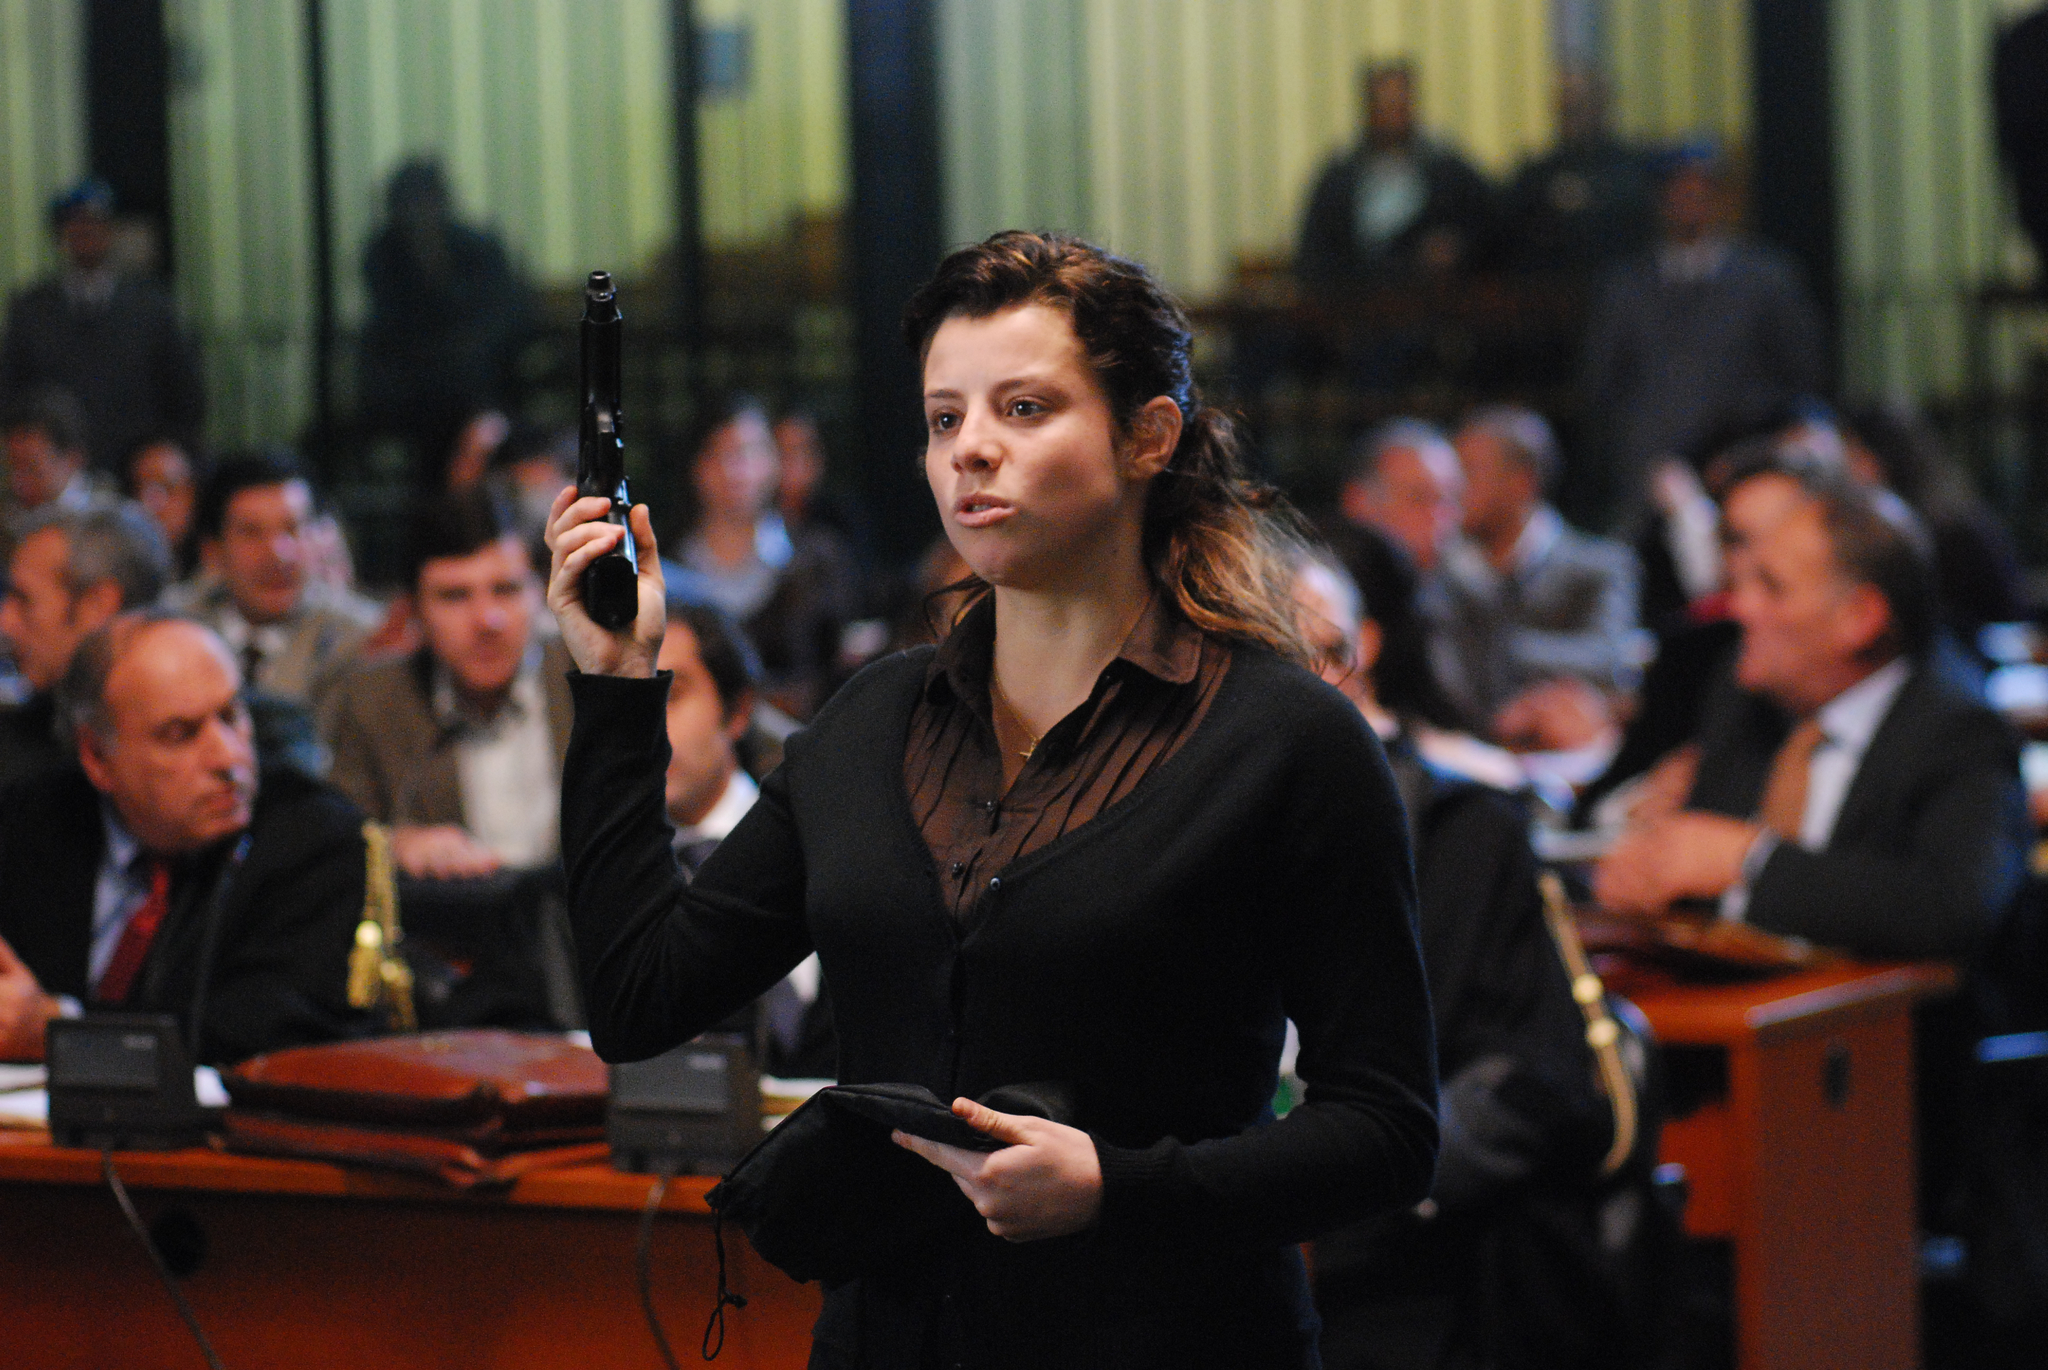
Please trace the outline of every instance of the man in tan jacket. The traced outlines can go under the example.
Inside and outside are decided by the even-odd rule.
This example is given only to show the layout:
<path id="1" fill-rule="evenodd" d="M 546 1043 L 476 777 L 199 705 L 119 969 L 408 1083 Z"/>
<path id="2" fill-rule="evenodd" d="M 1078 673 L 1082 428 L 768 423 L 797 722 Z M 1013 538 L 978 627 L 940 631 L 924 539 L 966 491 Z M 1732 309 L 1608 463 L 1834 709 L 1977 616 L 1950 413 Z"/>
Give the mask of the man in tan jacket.
<path id="1" fill-rule="evenodd" d="M 425 644 L 411 656 L 358 666 L 338 683 L 321 709 L 321 732 L 334 754 L 330 780 L 376 820 L 393 825 L 394 855 L 405 874 L 421 878 L 458 879 L 547 866 L 558 856 L 559 775 L 571 723 L 567 656 L 557 641 L 536 636 L 540 590 L 508 511 L 487 492 L 476 490 L 444 497 L 423 511 L 415 524 L 411 559 L 413 595 Z"/>

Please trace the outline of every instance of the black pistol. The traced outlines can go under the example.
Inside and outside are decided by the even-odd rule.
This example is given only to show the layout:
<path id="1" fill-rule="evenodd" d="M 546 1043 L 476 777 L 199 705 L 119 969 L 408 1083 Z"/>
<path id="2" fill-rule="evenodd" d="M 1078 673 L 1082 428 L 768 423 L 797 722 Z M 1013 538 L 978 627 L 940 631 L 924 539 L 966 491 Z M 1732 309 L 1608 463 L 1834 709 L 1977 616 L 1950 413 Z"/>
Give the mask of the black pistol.
<path id="1" fill-rule="evenodd" d="M 579 497 L 602 496 L 611 503 L 605 521 L 628 530 L 615 549 L 596 559 L 584 573 L 583 601 L 592 620 L 606 630 L 618 630 L 633 623 L 638 609 L 637 554 L 628 521 L 632 503 L 625 472 L 621 426 L 622 316 L 618 308 L 614 282 L 606 271 L 593 271 L 588 278 L 581 329 L 581 414 L 577 489 Z"/>

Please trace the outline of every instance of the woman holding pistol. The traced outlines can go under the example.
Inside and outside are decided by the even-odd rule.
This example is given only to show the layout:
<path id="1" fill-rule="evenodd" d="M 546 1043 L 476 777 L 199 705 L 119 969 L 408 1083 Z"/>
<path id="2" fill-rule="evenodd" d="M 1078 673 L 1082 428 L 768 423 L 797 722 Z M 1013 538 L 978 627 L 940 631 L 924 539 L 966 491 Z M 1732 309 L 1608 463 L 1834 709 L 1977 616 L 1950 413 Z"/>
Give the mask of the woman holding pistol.
<path id="1" fill-rule="evenodd" d="M 640 1059 L 676 1045 L 751 1000 L 815 949 L 835 999 L 843 1083 L 921 1083 L 1002 1148 L 983 1153 L 897 1136 L 958 1185 L 958 1229 L 934 1249 L 827 1289 L 812 1366 L 1316 1367 L 1316 1322 L 1296 1244 L 1327 1228 L 1423 1199 L 1436 1151 L 1433 1050 L 1401 808 L 1377 742 L 1349 702 L 1310 673 L 1290 602 L 1286 535 L 1264 491 L 1245 480 L 1230 422 L 1194 394 L 1185 313 L 1141 266 L 1070 238 L 1010 232 L 951 254 L 908 306 L 905 331 L 923 361 L 927 475 L 946 531 L 982 587 L 942 643 L 878 661 L 845 686 L 789 748 L 757 805 L 689 885 L 676 876 L 662 806 L 665 683 L 653 668 L 664 625 L 659 565 L 645 507 L 631 514 L 641 570 L 639 619 L 617 635 L 596 628 L 577 597 L 582 570 L 621 538 L 597 501 L 564 490 L 551 516 L 551 603 L 582 673 L 563 791 L 564 858 L 595 1046 L 608 1060 Z M 1075 1103 L 1072 1124 L 996 1112 L 972 1100 L 1000 1085 L 1060 1083 Z M 1274 1122 L 1276 1067 L 1288 1018 L 1299 1027 L 1305 1101 Z"/>

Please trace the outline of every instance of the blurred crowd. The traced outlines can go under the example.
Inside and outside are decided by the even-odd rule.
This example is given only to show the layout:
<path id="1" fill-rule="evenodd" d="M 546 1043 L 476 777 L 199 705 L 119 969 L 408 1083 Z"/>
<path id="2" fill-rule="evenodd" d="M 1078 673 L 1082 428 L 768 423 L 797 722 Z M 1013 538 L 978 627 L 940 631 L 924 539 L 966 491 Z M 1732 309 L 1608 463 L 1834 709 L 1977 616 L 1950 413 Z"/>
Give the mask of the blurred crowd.
<path id="1" fill-rule="evenodd" d="M 1560 143 L 1498 188 L 1417 125 L 1413 68 L 1390 63 L 1363 73 L 1364 132 L 1316 181 L 1294 263 L 1304 284 L 1341 293 L 1494 268 L 1598 280 L 1579 367 L 1582 427 L 1568 451 L 1544 414 L 1519 403 L 1477 403 L 1447 425 L 1401 416 L 1357 437 L 1331 507 L 1305 510 L 1295 593 L 1326 674 L 1382 736 L 1409 806 L 1445 1079 L 1445 1161 L 1433 1206 L 1468 1216 L 1575 1191 L 1605 1139 L 1573 1005 L 1536 911 L 1543 834 L 1592 832 L 1579 892 L 1620 913 L 1694 912 L 1875 957 L 1944 957 L 1970 969 L 1970 1015 L 1924 1049 L 1956 1055 L 1974 1034 L 2031 1025 L 2039 995 L 1998 975 L 2025 920 L 2029 821 L 2013 731 L 1985 702 L 1984 629 L 2033 615 L 2009 538 L 1918 415 L 1896 405 L 1830 406 L 1820 321 L 1796 265 L 1735 226 L 1725 163 L 1711 146 L 1636 150 L 1609 134 L 1598 81 L 1572 73 L 1559 89 Z M 531 307 L 496 240 L 453 222 L 439 172 L 419 162 L 392 179 L 388 224 L 367 253 L 366 407 L 416 451 L 403 582 L 374 597 L 356 583 L 348 534 L 311 469 L 283 447 L 208 454 L 196 355 L 162 288 L 108 264 L 109 195 L 90 181 L 51 206 L 63 268 L 15 300 L 0 345 L 4 694 L 0 723 L 0 1058 L 37 1055 L 46 1019 L 96 1005 L 193 1011 L 204 1061 L 366 1030 L 343 974 L 366 896 L 363 820 L 389 827 L 425 1023 L 571 1028 L 581 1020 L 560 905 L 558 792 L 571 715 L 564 654 L 543 604 L 546 513 L 575 470 L 575 436 L 507 417 L 508 369 Z M 875 567 L 861 513 L 835 496 L 816 416 L 734 393 L 699 406 L 684 516 L 662 532 L 671 684 L 665 802 L 680 866 L 692 871 L 747 811 L 788 737 L 865 661 L 944 633 L 974 585 L 943 539 L 896 581 Z M 1477 1223 L 1439 1227 L 1420 1265 L 1413 1233 L 1348 1233 L 1319 1259 L 1333 1364 L 1357 1364 L 1418 1306 L 1464 1308 Z M 766 998 L 752 1023 L 773 1072 L 831 1073 L 830 995 L 810 961 Z M 1925 1223 L 1958 1231 L 1981 1219 L 1954 1151 L 1962 1104 L 1937 1097 Z M 1600 528 L 1574 527 L 1556 501 L 1571 469 L 1593 472 Z M 1398 373 L 1408 341 L 1394 328 L 1353 361 L 1362 385 Z M 1455 1317 L 1404 1364 L 1523 1363 L 1453 1356 Z"/>

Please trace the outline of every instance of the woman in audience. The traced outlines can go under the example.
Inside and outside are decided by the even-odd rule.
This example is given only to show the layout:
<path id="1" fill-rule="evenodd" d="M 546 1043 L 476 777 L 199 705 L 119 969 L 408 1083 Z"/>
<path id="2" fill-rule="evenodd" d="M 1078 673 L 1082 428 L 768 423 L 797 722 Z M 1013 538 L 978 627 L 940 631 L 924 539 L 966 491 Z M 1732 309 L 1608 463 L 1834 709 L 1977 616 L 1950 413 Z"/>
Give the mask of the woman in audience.
<path id="1" fill-rule="evenodd" d="M 197 567 L 197 550 L 193 522 L 201 471 L 193 454 L 181 442 L 167 436 L 151 436 L 138 443 L 126 456 L 121 473 L 121 493 L 139 503 L 161 530 L 174 559 L 175 579 L 188 578 Z"/>
<path id="2" fill-rule="evenodd" d="M 806 720 L 837 683 L 834 673 L 843 630 L 860 612 L 857 574 L 842 546 L 820 528 L 788 527 L 776 506 L 781 461 L 764 406 L 749 395 L 732 395 L 710 407 L 690 468 L 697 515 L 683 540 L 680 564 L 704 578 L 705 594 L 744 626 L 760 651 L 767 674 L 766 695 L 779 709 Z"/>
<path id="3" fill-rule="evenodd" d="M 564 858 L 595 1046 L 611 1060 L 669 1049 L 765 989 L 815 949 L 834 993 L 844 1082 L 911 1082 L 930 1088 L 1000 1149 L 976 1152 L 900 1135 L 895 1140 L 940 1168 L 906 1172 L 947 1215 L 923 1244 L 826 1291 L 812 1366 L 1312 1367 L 1316 1324 L 1296 1243 L 1334 1225 L 1413 1205 L 1426 1194 L 1435 1147 L 1432 1041 L 1401 808 L 1377 741 L 1352 705 L 1305 669 L 1281 531 L 1264 492 L 1246 482 L 1230 422 L 1195 397 L 1186 314 L 1141 266 L 1072 239 L 1008 232 L 952 254 L 910 304 L 906 330 L 923 363 L 927 474 L 946 532 L 984 585 L 941 646 L 887 658 L 853 680 L 791 745 L 755 806 L 686 887 L 675 877 L 662 810 L 664 682 L 652 678 L 663 626 L 661 571 L 645 509 L 632 512 L 641 570 L 639 619 L 616 635 L 595 628 L 578 599 L 582 570 L 624 535 L 601 522 L 602 501 L 557 497 L 550 599 L 578 665 L 576 730 L 564 777 Z M 1026 1082 L 1056 1082 L 1073 1103 L 1064 1120 L 999 1113 L 972 1096 Z M 1284 1019 L 1299 1026 L 1305 1103 L 1270 1122 Z"/>

